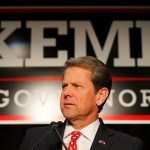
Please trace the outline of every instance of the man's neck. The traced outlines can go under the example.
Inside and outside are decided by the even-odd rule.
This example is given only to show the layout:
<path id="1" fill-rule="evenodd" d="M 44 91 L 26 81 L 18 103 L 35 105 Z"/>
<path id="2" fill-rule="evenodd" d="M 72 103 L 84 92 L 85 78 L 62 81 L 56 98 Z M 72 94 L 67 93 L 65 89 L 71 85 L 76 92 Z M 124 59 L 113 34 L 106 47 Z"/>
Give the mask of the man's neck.
<path id="1" fill-rule="evenodd" d="M 81 130 L 83 128 L 87 126 L 96 120 L 98 117 L 97 117 L 90 119 L 85 119 L 87 120 L 83 119 L 79 119 L 81 120 L 76 119 L 75 121 L 75 119 L 71 120 L 68 120 L 69 124 L 71 124 L 72 127 L 77 130 Z"/>

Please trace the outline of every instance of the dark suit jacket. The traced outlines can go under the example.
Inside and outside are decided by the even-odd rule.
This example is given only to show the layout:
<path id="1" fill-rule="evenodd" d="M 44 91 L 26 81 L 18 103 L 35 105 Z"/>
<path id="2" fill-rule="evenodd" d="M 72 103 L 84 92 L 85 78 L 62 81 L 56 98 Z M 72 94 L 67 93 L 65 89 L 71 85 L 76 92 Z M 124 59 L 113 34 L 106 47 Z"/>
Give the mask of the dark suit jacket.
<path id="1" fill-rule="evenodd" d="M 90 150 L 142 150 L 143 143 L 139 138 L 131 136 L 121 132 L 113 130 L 109 128 L 103 123 L 102 119 L 100 119 L 100 125 L 93 142 Z M 19 150 L 32 150 L 32 147 L 41 139 L 47 134 L 50 129 L 50 126 L 44 126 L 42 127 L 35 127 L 28 130 L 22 143 Z M 53 129 L 52 132 L 37 146 L 35 150 L 60 150 L 62 149 L 62 145 L 61 141 L 56 133 L 55 129 L 54 131 Z M 64 123 L 62 122 L 57 129 L 61 136 L 63 137 L 63 135 L 65 127 L 65 121 Z"/>

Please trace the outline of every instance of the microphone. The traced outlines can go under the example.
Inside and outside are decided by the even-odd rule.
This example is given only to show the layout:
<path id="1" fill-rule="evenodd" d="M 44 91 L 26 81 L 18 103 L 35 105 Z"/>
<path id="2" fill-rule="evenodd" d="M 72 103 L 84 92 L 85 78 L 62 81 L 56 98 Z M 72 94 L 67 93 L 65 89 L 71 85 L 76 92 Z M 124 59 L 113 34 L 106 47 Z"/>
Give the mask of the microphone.
<path id="1" fill-rule="evenodd" d="M 66 150 L 67 150 L 67 147 L 63 141 L 63 139 L 62 139 L 60 134 L 59 133 L 57 129 L 58 126 L 59 128 L 59 126 L 61 122 L 62 121 L 57 122 L 57 123 L 53 121 L 53 122 L 50 123 L 50 127 L 51 127 L 49 131 L 35 144 L 31 150 L 34 150 L 46 137 L 51 133 L 54 128 L 56 132 L 63 145 Z"/>

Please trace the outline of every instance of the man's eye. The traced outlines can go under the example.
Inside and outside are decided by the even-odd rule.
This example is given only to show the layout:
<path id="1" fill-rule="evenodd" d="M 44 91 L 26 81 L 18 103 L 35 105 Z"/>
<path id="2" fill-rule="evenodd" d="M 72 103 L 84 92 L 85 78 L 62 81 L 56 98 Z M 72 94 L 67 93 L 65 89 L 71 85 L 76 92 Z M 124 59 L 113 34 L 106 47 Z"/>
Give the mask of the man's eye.
<path id="1" fill-rule="evenodd" d="M 73 85 L 77 88 L 81 87 L 81 85 Z"/>
<path id="2" fill-rule="evenodd" d="M 67 87 L 66 83 L 65 85 L 62 85 L 62 89 L 65 89 L 63 88 Z"/>

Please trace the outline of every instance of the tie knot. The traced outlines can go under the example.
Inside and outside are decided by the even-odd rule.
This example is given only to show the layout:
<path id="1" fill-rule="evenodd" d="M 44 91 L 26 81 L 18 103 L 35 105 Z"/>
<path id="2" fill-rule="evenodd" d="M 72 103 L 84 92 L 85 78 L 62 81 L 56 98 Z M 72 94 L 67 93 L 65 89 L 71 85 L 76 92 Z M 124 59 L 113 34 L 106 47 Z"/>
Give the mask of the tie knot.
<path id="1" fill-rule="evenodd" d="M 76 141 L 79 137 L 81 134 L 81 132 L 79 131 L 74 131 L 73 130 L 71 139 L 74 141 Z"/>

